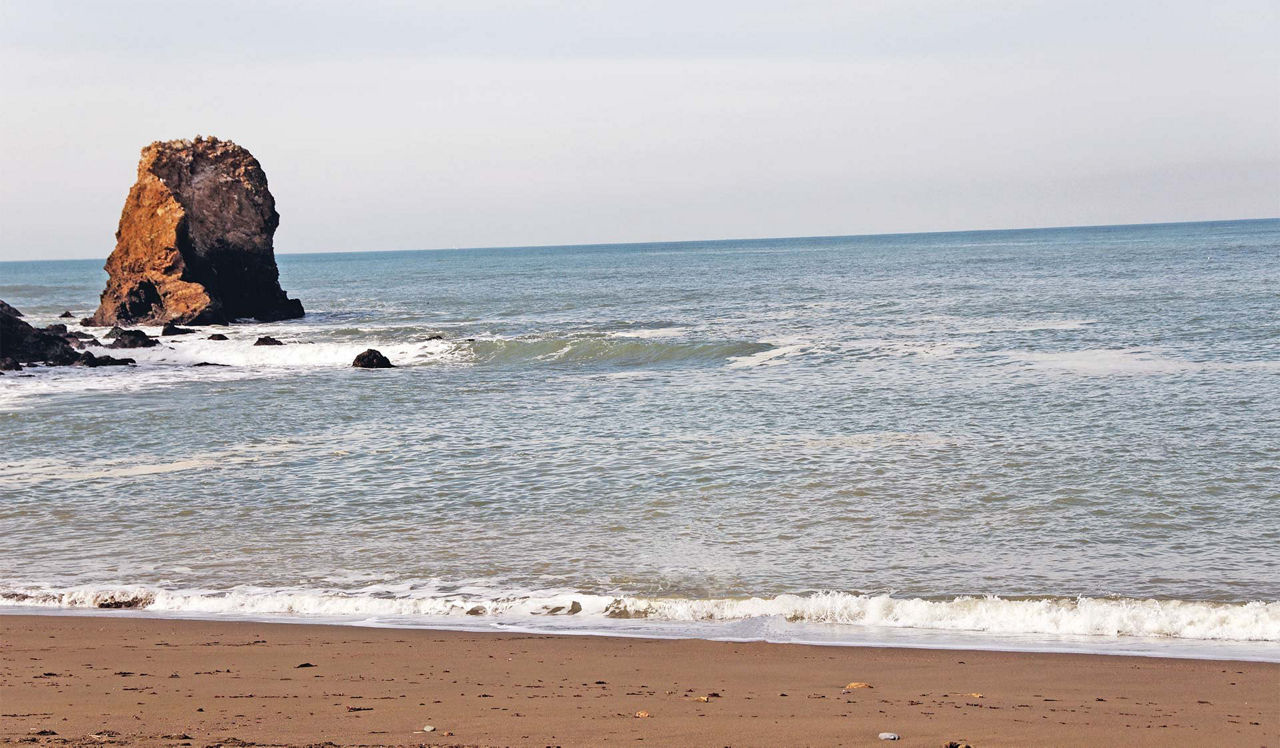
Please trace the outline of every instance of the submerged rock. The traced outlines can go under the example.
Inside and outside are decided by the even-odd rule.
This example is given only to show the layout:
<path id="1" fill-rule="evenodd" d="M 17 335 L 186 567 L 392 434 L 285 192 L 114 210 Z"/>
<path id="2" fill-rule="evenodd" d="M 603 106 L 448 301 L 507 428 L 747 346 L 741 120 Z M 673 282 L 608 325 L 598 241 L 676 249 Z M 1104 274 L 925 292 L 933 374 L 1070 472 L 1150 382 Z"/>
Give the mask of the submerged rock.
<path id="1" fill-rule="evenodd" d="M 388 358 L 375 349 L 368 349 L 357 355 L 353 362 L 352 366 L 356 368 L 394 368 Z"/>
<path id="2" fill-rule="evenodd" d="M 286 344 L 270 336 L 262 336 L 255 341 L 254 346 L 281 346 Z"/>
<path id="3" fill-rule="evenodd" d="M 109 277 L 99 308 L 89 320 L 92 325 L 151 323 L 224 324 L 241 317 L 270 321 L 304 316 L 302 303 L 288 297 L 280 285 L 272 238 L 280 220 L 261 165 L 247 150 L 229 141 L 198 137 L 193 140 L 155 142 L 142 150 L 136 180 L 126 199 L 116 235 L 117 245 L 105 264 Z"/>
<path id="4" fill-rule="evenodd" d="M 69 319 L 73 319 L 74 317 L 73 313 L 68 310 L 59 315 L 59 318 Z"/>
<path id="5" fill-rule="evenodd" d="M 209 336 L 206 340 L 217 341 L 225 341 L 229 338 L 225 335 L 220 333 L 216 333 Z"/>
<path id="6" fill-rule="evenodd" d="M 180 327 L 170 322 L 164 324 L 161 334 L 163 336 L 174 336 L 195 333 L 196 329 Z"/>
<path id="7" fill-rule="evenodd" d="M 112 343 L 107 347 L 117 349 L 147 348 L 159 345 L 159 341 L 150 337 L 143 332 L 138 330 L 121 330 L 115 337 Z"/>
<path id="8" fill-rule="evenodd" d="M 137 362 L 131 358 L 117 358 L 107 355 L 95 356 L 92 352 L 84 351 L 72 365 L 83 366 L 93 368 L 107 366 L 116 366 L 133 365 Z"/>

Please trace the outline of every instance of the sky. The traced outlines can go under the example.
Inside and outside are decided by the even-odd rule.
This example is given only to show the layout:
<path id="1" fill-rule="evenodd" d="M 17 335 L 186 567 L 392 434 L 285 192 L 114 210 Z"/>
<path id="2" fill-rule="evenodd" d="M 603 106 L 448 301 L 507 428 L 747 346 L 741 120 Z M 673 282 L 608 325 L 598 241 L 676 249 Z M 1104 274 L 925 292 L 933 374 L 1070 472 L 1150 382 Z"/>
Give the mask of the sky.
<path id="1" fill-rule="evenodd" d="M 857 234 L 1275 217 L 1280 211 L 1280 1 L 951 0 L 773 1 L 744 0 L 353 2 L 222 1 L 213 3 L 0 1 L 0 260 L 106 258 L 142 146 L 154 141 L 212 135 L 246 146 L 262 163 L 282 217 L 275 243 L 278 252 L 385 250 Z"/>

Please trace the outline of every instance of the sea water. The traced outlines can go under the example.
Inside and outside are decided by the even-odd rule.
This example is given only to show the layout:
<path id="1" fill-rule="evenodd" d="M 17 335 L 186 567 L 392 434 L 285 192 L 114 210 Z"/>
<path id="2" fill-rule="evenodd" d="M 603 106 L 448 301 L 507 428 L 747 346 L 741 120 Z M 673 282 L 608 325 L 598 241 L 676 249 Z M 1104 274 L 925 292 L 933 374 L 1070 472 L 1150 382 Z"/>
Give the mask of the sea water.
<path id="1" fill-rule="evenodd" d="M 307 306 L 306 318 L 167 337 L 127 369 L 39 368 L 0 377 L 0 601 L 11 611 L 108 609 L 141 614 L 839 643 L 1085 650 L 1280 659 L 1280 220 L 1038 230 L 596 246 L 280 255 L 282 285 Z M 101 260 L 0 263 L 0 297 L 43 326 L 65 310 L 90 314 L 105 281 Z M 351 359 L 370 346 L 389 356 L 397 369 L 353 370 Z M 254 347 L 265 333 L 288 345 Z"/>

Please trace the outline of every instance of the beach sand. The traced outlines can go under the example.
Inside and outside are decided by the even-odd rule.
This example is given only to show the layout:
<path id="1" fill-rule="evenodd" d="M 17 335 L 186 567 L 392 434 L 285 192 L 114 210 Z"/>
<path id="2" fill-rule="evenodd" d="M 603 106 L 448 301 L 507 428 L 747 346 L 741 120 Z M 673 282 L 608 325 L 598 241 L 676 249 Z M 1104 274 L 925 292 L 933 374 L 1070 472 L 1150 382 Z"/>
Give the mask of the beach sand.
<path id="1" fill-rule="evenodd" d="M 329 741 L 344 745 L 576 746 L 597 745 L 726 746 L 876 745 L 941 746 L 950 741 L 981 747 L 1045 745 L 1280 746 L 1280 664 L 1107 656 L 814 646 L 432 631 L 96 616 L 1 615 L 0 625 L 0 741 L 43 744 L 300 745 Z M 881 743 L 882 731 L 900 734 L 898 743 Z M 845 688 L 856 681 L 871 687 Z"/>

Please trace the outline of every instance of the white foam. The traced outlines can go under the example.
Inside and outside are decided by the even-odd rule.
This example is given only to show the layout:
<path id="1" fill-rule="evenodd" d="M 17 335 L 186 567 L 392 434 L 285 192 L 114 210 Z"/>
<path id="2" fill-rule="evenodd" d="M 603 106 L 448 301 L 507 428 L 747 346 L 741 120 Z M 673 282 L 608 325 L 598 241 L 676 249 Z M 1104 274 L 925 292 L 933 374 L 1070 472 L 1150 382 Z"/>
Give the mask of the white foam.
<path id="1" fill-rule="evenodd" d="M 664 328 L 638 329 L 623 331 L 619 331 L 608 333 L 612 337 L 650 339 L 674 337 L 681 335 L 690 329 L 686 327 L 666 327 Z"/>
<path id="2" fill-rule="evenodd" d="M 347 368 L 362 350 L 376 347 L 398 366 L 463 363 L 471 356 L 468 346 L 444 339 L 412 341 L 391 340 L 394 330 L 369 330 L 367 339 L 332 342 L 309 342 L 313 332 L 300 326 L 238 325 L 224 328 L 204 328 L 190 335 L 160 337 L 160 344 L 151 348 L 113 349 L 102 346 L 88 346 L 94 354 L 133 358 L 138 364 L 132 367 L 32 367 L 21 373 L 4 377 L 0 387 L 0 409 L 18 409 L 34 397 L 74 393 L 141 391 L 196 381 L 230 381 L 279 376 L 319 368 Z M 282 346 L 254 346 L 255 341 L 265 334 L 287 343 Z M 229 337 L 226 341 L 212 341 L 206 338 L 215 330 Z M 69 329 L 77 329 L 101 336 L 103 330 L 69 325 Z M 139 328 L 156 336 L 161 328 Z M 199 363 L 218 364 L 195 368 Z"/>
<path id="3" fill-rule="evenodd" d="M 598 595 L 565 590 L 496 590 L 480 584 L 458 587 L 401 584 L 379 585 L 349 590 L 271 589 L 245 586 L 226 590 L 174 590 L 142 585 L 92 585 L 57 588 L 41 586 L 12 586 L 0 590 L 0 601 L 10 605 L 50 608 L 133 608 L 156 612 L 215 615 L 277 615 L 322 618 L 398 619 L 426 623 L 463 619 L 473 622 L 482 619 L 516 626 L 568 615 L 575 603 L 581 608 L 573 617 L 605 630 L 615 623 L 640 619 L 648 623 L 677 624 L 775 619 L 793 624 L 832 624 L 874 629 L 906 629 L 1010 635 L 1035 635 L 1114 638 L 1129 637 L 1188 640 L 1280 643 L 1280 602 L 1221 603 L 1198 601 L 1110 598 L 1009 599 L 992 596 L 965 596 L 937 600 L 836 592 L 770 597 L 699 599 Z"/>
<path id="4" fill-rule="evenodd" d="M 280 346 L 255 346 L 259 333 L 237 330 L 227 341 L 209 341 L 205 337 L 185 336 L 162 339 L 162 345 L 151 348 L 130 350 L 126 353 L 104 350 L 100 352 L 128 356 L 137 360 L 139 364 L 164 364 L 186 366 L 204 362 L 229 366 L 265 369 L 310 369 L 320 367 L 349 367 L 356 355 L 368 348 L 377 348 L 395 363 L 402 365 L 446 358 L 456 348 L 455 344 L 442 339 L 418 342 L 396 342 L 374 338 L 349 342 L 310 342 L 304 337 L 275 331 L 270 334 L 287 344 Z"/>
<path id="5" fill-rule="evenodd" d="M 321 443 L 319 439 L 296 437 L 273 442 L 249 442 L 192 456 L 175 459 L 136 454 L 127 457 L 85 458 L 79 455 L 27 458 L 0 463 L 0 480 L 8 487 L 29 487 L 45 482 L 127 478 L 167 474 L 215 468 L 223 466 L 252 464 L 257 465 L 271 464 L 284 457 L 305 448 L 314 448 Z"/>
<path id="6" fill-rule="evenodd" d="M 1127 375 L 1131 376 L 1180 374 L 1209 371 L 1260 370 L 1280 369 L 1280 361 L 1195 361 L 1164 354 L 1157 349 L 1137 348 L 1117 349 L 1090 349 L 1060 352 L 1006 351 L 997 353 L 1015 362 L 1040 369 L 1086 376 L 1102 376 Z"/>
<path id="7" fill-rule="evenodd" d="M 745 368 L 763 366 L 773 366 L 785 363 L 786 357 L 808 350 L 809 346 L 802 344 L 791 344 L 776 347 L 748 355 L 732 357 L 728 363 L 729 368 Z"/>

